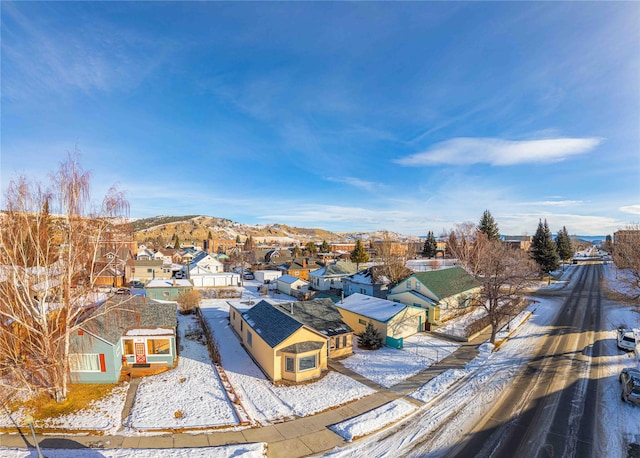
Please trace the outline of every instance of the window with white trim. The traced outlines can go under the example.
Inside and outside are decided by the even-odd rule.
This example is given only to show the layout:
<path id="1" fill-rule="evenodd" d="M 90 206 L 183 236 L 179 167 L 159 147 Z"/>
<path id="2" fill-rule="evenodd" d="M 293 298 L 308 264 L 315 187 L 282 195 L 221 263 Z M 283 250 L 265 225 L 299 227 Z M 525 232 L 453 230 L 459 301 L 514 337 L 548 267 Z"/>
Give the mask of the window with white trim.
<path id="1" fill-rule="evenodd" d="M 101 372 L 100 359 L 99 354 L 69 354 L 69 358 L 68 358 L 70 370 L 72 372 Z"/>
<path id="2" fill-rule="evenodd" d="M 299 357 L 298 364 L 298 371 L 300 372 L 308 370 L 314 369 L 317 367 L 316 362 L 316 355 L 312 355 L 300 358 Z"/>
<path id="3" fill-rule="evenodd" d="M 285 360 L 285 371 L 288 372 L 295 372 L 295 362 L 294 358 L 290 357 L 286 357 Z"/>

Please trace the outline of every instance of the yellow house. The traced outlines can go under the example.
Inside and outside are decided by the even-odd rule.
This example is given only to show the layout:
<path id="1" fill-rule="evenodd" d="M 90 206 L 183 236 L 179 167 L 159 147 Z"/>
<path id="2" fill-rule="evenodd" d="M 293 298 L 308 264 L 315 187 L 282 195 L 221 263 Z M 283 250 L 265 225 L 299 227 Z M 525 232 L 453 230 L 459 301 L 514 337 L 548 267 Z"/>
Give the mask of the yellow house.
<path id="1" fill-rule="evenodd" d="M 340 313 L 331 299 L 327 298 L 313 300 L 274 304 L 273 306 L 293 318 L 314 330 L 319 332 L 324 335 L 327 340 L 329 353 L 328 358 L 335 358 L 347 356 L 353 354 L 353 330 L 343 320 Z"/>
<path id="2" fill-rule="evenodd" d="M 261 301 L 254 305 L 237 302 L 230 304 L 230 323 L 238 335 L 243 346 L 266 375 L 273 381 L 286 380 L 296 382 L 305 381 L 319 377 L 323 371 L 327 369 L 327 337 L 319 332 L 312 329 L 274 307 L 266 301 Z"/>
<path id="3" fill-rule="evenodd" d="M 385 340 L 385 345 L 398 348 L 403 348 L 403 339 L 423 330 L 426 319 L 426 312 L 423 308 L 409 305 L 369 296 L 358 293 L 354 293 L 335 304 L 345 323 L 353 329 L 356 334 L 365 330 L 368 323 L 371 322 L 378 332 Z"/>

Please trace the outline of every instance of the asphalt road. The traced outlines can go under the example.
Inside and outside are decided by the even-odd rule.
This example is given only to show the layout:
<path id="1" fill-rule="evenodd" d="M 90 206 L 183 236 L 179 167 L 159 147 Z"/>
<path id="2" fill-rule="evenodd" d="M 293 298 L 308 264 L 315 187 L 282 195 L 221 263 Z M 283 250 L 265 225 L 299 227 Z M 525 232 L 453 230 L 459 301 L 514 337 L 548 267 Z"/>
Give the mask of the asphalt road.
<path id="1" fill-rule="evenodd" d="M 584 458 L 600 456 L 598 452 L 598 424 L 599 420 L 597 396 L 598 388 L 598 356 L 604 356 L 605 346 L 599 335 L 603 330 L 600 281 L 602 277 L 602 265 L 593 264 L 581 266 L 574 287 L 569 291 L 554 293 L 567 296 L 548 336 L 510 387 L 484 418 L 448 456 L 463 457 L 527 457 L 577 457 Z"/>

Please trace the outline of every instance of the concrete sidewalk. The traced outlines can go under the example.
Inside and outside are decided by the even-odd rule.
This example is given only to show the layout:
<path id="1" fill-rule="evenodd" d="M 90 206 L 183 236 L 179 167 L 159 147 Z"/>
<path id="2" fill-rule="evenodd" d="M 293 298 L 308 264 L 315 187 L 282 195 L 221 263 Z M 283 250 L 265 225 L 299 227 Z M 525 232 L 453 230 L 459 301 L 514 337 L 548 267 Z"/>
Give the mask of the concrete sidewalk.
<path id="1" fill-rule="evenodd" d="M 477 346 L 488 339 L 490 330 L 481 333 L 470 342 L 464 343 L 448 357 L 389 389 L 380 386 L 345 367 L 336 360 L 329 363 L 330 368 L 349 376 L 376 390 L 374 394 L 365 397 L 343 406 L 313 415 L 281 423 L 235 431 L 208 432 L 196 434 L 188 433 L 172 433 L 150 436 L 127 436 L 121 435 L 101 436 L 49 435 L 37 437 L 42 448 L 172 448 L 205 447 L 244 443 L 264 442 L 268 444 L 267 456 L 271 458 L 295 458 L 327 452 L 337 446 L 345 445 L 345 441 L 326 427 L 364 413 L 413 392 L 439 374 L 449 369 L 463 367 L 478 354 Z M 0 446 L 24 448 L 31 445 L 32 439 L 28 430 L 18 434 L 0 434 Z M 420 401 L 410 400 L 413 404 Z"/>

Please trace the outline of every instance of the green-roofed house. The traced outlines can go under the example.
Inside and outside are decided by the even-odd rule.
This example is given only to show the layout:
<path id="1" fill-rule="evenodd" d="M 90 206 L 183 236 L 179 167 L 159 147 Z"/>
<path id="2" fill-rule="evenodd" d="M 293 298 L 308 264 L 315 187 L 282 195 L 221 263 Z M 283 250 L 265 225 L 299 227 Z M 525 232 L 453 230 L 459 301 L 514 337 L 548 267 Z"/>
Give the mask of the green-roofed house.
<path id="1" fill-rule="evenodd" d="M 427 321 L 432 324 L 438 323 L 454 313 L 461 308 L 469 306 L 473 301 L 478 299 L 481 291 L 481 284 L 461 267 L 457 266 L 438 270 L 414 273 L 390 290 L 387 299 L 409 305 L 419 306 L 427 309 Z"/>
<path id="2" fill-rule="evenodd" d="M 265 299 L 254 305 L 247 302 L 230 301 L 230 322 L 234 330 L 239 337 L 243 346 L 269 379 L 273 381 L 285 380 L 299 382 L 317 378 L 327 369 L 327 336 L 302 323 L 283 311 L 275 307 Z"/>
<path id="3" fill-rule="evenodd" d="M 177 354 L 176 350 L 177 308 L 176 303 L 161 303 L 139 295 L 123 296 L 116 295 L 94 309 L 75 333 L 71 335 L 70 343 L 69 364 L 71 379 L 74 383 L 117 383 L 123 372 L 131 368 L 145 368 L 145 370 L 164 369 L 175 365 Z"/>

